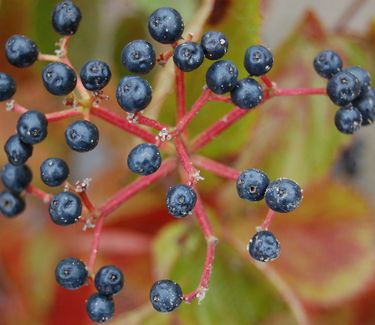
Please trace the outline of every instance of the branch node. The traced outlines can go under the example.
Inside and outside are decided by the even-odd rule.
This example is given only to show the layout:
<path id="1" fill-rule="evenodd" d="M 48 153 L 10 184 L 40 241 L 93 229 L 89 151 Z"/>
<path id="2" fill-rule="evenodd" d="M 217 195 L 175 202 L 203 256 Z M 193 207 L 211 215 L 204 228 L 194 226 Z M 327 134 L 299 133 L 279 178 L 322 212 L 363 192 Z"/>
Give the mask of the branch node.
<path id="1" fill-rule="evenodd" d="M 167 129 L 168 128 L 164 128 L 157 134 L 159 135 L 154 138 L 158 141 L 159 141 L 163 142 L 168 141 L 172 139 L 172 136 Z"/>
<path id="2" fill-rule="evenodd" d="M 127 121 L 130 123 L 135 124 L 138 122 L 138 118 L 136 114 L 134 113 L 128 113 L 127 117 Z"/>
<path id="3" fill-rule="evenodd" d="M 9 100 L 8 100 L 5 105 L 6 111 L 9 112 L 14 110 L 15 106 L 15 100 L 13 99 Z"/>

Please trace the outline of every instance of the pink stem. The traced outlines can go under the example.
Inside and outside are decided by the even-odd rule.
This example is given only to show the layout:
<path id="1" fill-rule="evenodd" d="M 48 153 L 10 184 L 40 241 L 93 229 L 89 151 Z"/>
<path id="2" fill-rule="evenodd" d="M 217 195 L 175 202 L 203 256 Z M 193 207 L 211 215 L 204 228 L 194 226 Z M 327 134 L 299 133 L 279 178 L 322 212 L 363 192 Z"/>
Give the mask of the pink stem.
<path id="1" fill-rule="evenodd" d="M 60 62 L 61 60 L 58 56 L 54 55 L 45 54 L 39 53 L 38 55 L 38 59 L 39 61 L 56 62 Z"/>
<path id="2" fill-rule="evenodd" d="M 177 121 L 180 121 L 184 116 L 186 112 L 186 108 L 185 89 L 185 83 L 184 72 L 182 71 L 176 66 L 175 69 L 176 93 L 177 109 Z"/>
<path id="3" fill-rule="evenodd" d="M 71 117 L 78 116 L 82 114 L 83 113 L 74 108 L 70 109 L 67 109 L 62 111 L 54 112 L 46 114 L 46 119 L 47 117 L 48 122 L 53 122 L 57 121 Z"/>
<path id="4" fill-rule="evenodd" d="M 230 104 L 232 104 L 232 101 L 230 96 L 226 96 L 220 95 L 213 93 L 211 93 L 210 96 L 209 100 L 212 101 L 222 102 Z"/>
<path id="5" fill-rule="evenodd" d="M 270 209 L 269 209 L 265 219 L 262 224 L 261 227 L 262 229 L 267 230 L 268 230 L 270 225 L 272 221 L 275 216 L 275 211 L 274 211 Z"/>
<path id="6" fill-rule="evenodd" d="M 215 161 L 205 157 L 201 156 L 193 156 L 192 160 L 196 166 L 200 167 L 208 171 L 210 171 L 219 176 L 226 178 L 230 180 L 237 180 L 240 174 L 240 172 L 235 169 Z"/>
<path id="7" fill-rule="evenodd" d="M 105 217 L 103 213 L 97 220 L 95 225 L 94 236 L 90 251 L 90 255 L 87 267 L 89 272 L 89 276 L 94 277 L 95 271 L 95 263 L 100 243 L 101 235 L 103 228 Z"/>
<path id="8" fill-rule="evenodd" d="M 326 89 L 324 88 L 289 88 L 277 88 L 273 90 L 272 90 L 270 95 L 271 97 L 278 96 L 287 96 L 306 95 L 326 95 Z"/>
<path id="9" fill-rule="evenodd" d="M 148 126 L 156 130 L 160 131 L 163 129 L 168 129 L 169 127 L 153 119 L 147 117 L 141 114 L 137 114 L 136 117 L 137 117 L 137 121 L 138 123 L 143 125 Z"/>
<path id="10" fill-rule="evenodd" d="M 89 211 L 91 213 L 95 211 L 95 208 L 88 196 L 86 192 L 87 191 L 83 191 L 78 193 L 80 197 L 82 202 L 84 205 Z"/>
<path id="11" fill-rule="evenodd" d="M 26 189 L 26 192 L 38 198 L 44 202 L 42 203 L 49 203 L 52 198 L 52 194 L 45 192 L 34 185 L 30 184 Z"/>
<path id="12" fill-rule="evenodd" d="M 174 140 L 174 144 L 181 164 L 186 172 L 188 177 L 188 184 L 191 185 L 195 183 L 196 181 L 196 175 L 197 171 L 194 167 L 187 152 L 187 149 L 183 141 L 178 137 L 177 136 Z"/>
<path id="13" fill-rule="evenodd" d="M 264 75 L 260 77 L 260 78 L 267 87 L 267 88 L 272 89 L 274 86 L 272 82 L 269 78 L 268 76 Z"/>
<path id="14" fill-rule="evenodd" d="M 28 111 L 28 109 L 23 106 L 16 103 L 15 103 L 12 110 L 20 114 L 22 114 Z"/>

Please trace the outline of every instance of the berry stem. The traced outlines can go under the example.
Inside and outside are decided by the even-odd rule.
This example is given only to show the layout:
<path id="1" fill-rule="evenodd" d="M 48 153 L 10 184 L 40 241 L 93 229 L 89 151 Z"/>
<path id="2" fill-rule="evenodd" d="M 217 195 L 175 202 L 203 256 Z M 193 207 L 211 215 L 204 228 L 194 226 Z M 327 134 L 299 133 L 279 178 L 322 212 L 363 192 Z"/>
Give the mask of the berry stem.
<path id="1" fill-rule="evenodd" d="M 70 108 L 72 109 L 67 109 L 62 111 L 54 112 L 46 114 L 46 119 L 47 117 L 48 122 L 53 122 L 68 118 L 80 115 L 83 113 L 76 108 Z"/>
<path id="2" fill-rule="evenodd" d="M 125 119 L 113 112 L 103 107 L 92 107 L 90 111 L 92 115 L 94 115 L 132 134 L 150 143 L 155 143 L 156 141 L 155 136 L 151 133 L 129 122 Z"/>
<path id="3" fill-rule="evenodd" d="M 148 126 L 158 131 L 168 128 L 169 127 L 153 119 L 147 117 L 139 113 L 136 115 L 137 121 L 138 123 L 143 125 Z"/>
<path id="4" fill-rule="evenodd" d="M 38 55 L 38 59 L 39 61 L 56 62 L 61 62 L 61 60 L 58 56 L 54 55 L 46 54 L 39 53 Z"/>
<path id="5" fill-rule="evenodd" d="M 174 143 L 176 150 L 178 156 L 182 166 L 186 172 L 187 176 L 188 185 L 196 184 L 197 180 L 197 174 L 198 170 L 194 167 L 187 152 L 187 149 L 184 142 L 179 138 L 181 137 L 177 137 L 174 139 Z"/>
<path id="6" fill-rule="evenodd" d="M 103 228 L 105 216 L 103 213 L 97 220 L 95 226 L 94 235 L 93 240 L 91 246 L 89 260 L 87 266 L 89 274 L 91 278 L 94 278 L 95 272 L 95 263 L 98 251 L 99 251 L 99 247 L 100 243 L 101 235 Z"/>
<path id="7" fill-rule="evenodd" d="M 273 90 L 272 90 L 270 94 L 271 97 L 278 96 L 288 96 L 309 95 L 326 95 L 326 89 L 324 88 L 277 88 Z"/>
<path id="8" fill-rule="evenodd" d="M 271 209 L 269 209 L 264 221 L 263 222 L 261 226 L 262 229 L 267 230 L 268 230 L 272 221 L 275 216 L 276 212 Z"/>
<path id="9" fill-rule="evenodd" d="M 34 185 L 30 184 L 26 189 L 26 192 L 40 199 L 44 203 L 49 203 L 52 198 L 52 194 L 45 192 Z"/>
<path id="10" fill-rule="evenodd" d="M 273 83 L 269 78 L 268 76 L 264 75 L 260 77 L 260 78 L 264 84 L 265 84 L 267 88 L 271 89 L 274 88 L 274 84 Z"/>
<path id="11" fill-rule="evenodd" d="M 175 70 L 176 91 L 177 111 L 177 121 L 179 121 L 183 118 L 186 113 L 186 108 L 185 87 L 185 76 L 183 71 L 181 71 L 176 65 Z"/>
<path id="12" fill-rule="evenodd" d="M 92 213 L 95 211 L 95 208 L 93 204 L 89 198 L 86 192 L 86 190 L 85 190 L 81 192 L 78 192 L 79 197 L 80 195 L 81 200 L 84 205 L 88 210 L 91 214 Z"/>
<path id="13" fill-rule="evenodd" d="M 240 174 L 240 172 L 235 169 L 218 162 L 202 156 L 197 155 L 192 157 L 192 160 L 196 166 L 200 167 L 217 175 L 230 180 L 237 180 Z"/>
<path id="14" fill-rule="evenodd" d="M 11 110 L 17 113 L 22 114 L 28 111 L 28 109 L 21 105 L 16 103 L 15 102 Z"/>
<path id="15" fill-rule="evenodd" d="M 232 104 L 232 101 L 230 96 L 225 96 L 216 94 L 211 92 L 209 99 L 211 101 L 222 102 L 230 104 Z"/>

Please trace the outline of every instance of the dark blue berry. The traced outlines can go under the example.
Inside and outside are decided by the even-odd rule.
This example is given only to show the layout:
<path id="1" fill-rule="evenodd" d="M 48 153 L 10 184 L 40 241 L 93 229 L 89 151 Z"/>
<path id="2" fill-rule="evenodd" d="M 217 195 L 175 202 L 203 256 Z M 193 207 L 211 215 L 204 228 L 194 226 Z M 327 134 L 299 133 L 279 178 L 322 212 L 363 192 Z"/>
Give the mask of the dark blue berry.
<path id="1" fill-rule="evenodd" d="M 116 267 L 112 265 L 108 265 L 103 267 L 96 273 L 94 283 L 95 281 L 95 286 L 99 294 L 105 296 L 111 296 L 116 294 L 123 288 L 124 282 L 124 277 L 122 271 Z"/>
<path id="2" fill-rule="evenodd" d="M 5 54 L 9 63 L 17 67 L 22 68 L 29 67 L 37 60 L 39 52 L 37 45 L 33 41 L 26 37 L 22 35 L 12 35 L 7 41 L 5 45 Z"/>
<path id="3" fill-rule="evenodd" d="M 27 165 L 15 166 L 11 164 L 6 164 L 3 168 L 1 174 L 1 178 L 4 185 L 8 191 L 18 194 L 19 193 L 26 189 L 26 188 L 30 183 L 32 179 L 32 171 Z"/>
<path id="4" fill-rule="evenodd" d="M 238 70 L 234 63 L 230 61 L 226 60 L 222 60 L 214 63 L 210 66 L 206 73 L 206 83 L 208 88 L 212 91 L 217 94 L 222 94 L 231 91 L 235 86 L 237 82 Z"/>
<path id="5" fill-rule="evenodd" d="M 258 201 L 263 199 L 266 190 L 269 184 L 269 179 L 267 175 L 262 171 L 258 169 L 253 168 L 242 171 L 238 178 L 236 185 L 238 194 L 240 198 L 252 201 Z"/>
<path id="6" fill-rule="evenodd" d="M 172 8 L 163 7 L 156 10 L 149 16 L 148 23 L 148 29 L 150 34 L 152 38 L 161 43 L 166 44 L 171 44 L 175 42 L 180 39 L 182 34 L 184 30 L 184 23 L 182 18 L 179 12 Z"/>
<path id="7" fill-rule="evenodd" d="M 122 63 L 130 72 L 143 74 L 147 73 L 151 71 L 155 65 L 156 59 L 156 55 L 154 50 L 151 44 L 144 40 L 134 40 L 126 45 L 123 49 L 121 55 Z"/>
<path id="8" fill-rule="evenodd" d="M 40 173 L 41 179 L 45 184 L 49 186 L 54 187 L 61 185 L 69 176 L 69 168 L 66 162 L 59 158 L 48 158 L 41 164 L 40 169 Z"/>
<path id="9" fill-rule="evenodd" d="M 244 78 L 246 79 L 239 80 L 235 86 L 231 91 L 231 99 L 234 104 L 241 108 L 245 109 L 249 109 L 254 107 L 258 105 L 262 101 L 263 97 L 263 92 L 261 87 L 255 79 L 251 78 Z"/>
<path id="10" fill-rule="evenodd" d="M 56 5 L 53 11 L 52 16 L 52 23 L 53 27 L 56 31 L 58 33 L 62 35 L 71 35 L 75 34 L 78 28 L 80 21 L 82 17 L 80 9 L 70 1 L 62 1 Z"/>
<path id="11" fill-rule="evenodd" d="M 340 106 L 345 106 L 349 104 L 358 97 L 361 91 L 361 86 L 359 81 L 357 77 L 351 73 L 347 71 L 341 71 L 336 74 L 328 81 L 327 88 L 327 93 L 332 102 Z"/>
<path id="12" fill-rule="evenodd" d="M 64 226 L 73 224 L 78 221 L 81 215 L 82 211 L 82 204 L 80 199 L 75 193 L 67 192 L 60 192 L 54 196 L 50 202 L 49 207 L 49 213 L 52 220 L 55 224 Z"/>
<path id="13" fill-rule="evenodd" d="M 62 260 L 57 264 L 55 271 L 55 275 L 57 283 L 64 288 L 70 290 L 74 290 L 79 288 L 87 282 L 88 276 L 88 272 L 85 264 L 80 260 L 74 257 L 70 257 Z"/>
<path id="14" fill-rule="evenodd" d="M 180 44 L 175 48 L 173 56 L 173 60 L 179 69 L 185 72 L 188 72 L 198 68 L 202 64 L 204 59 L 204 55 L 202 47 L 198 44 L 194 42 L 186 42 L 181 44 Z"/>
<path id="15" fill-rule="evenodd" d="M 42 77 L 43 83 L 48 92 L 54 95 L 61 96 L 67 95 L 72 92 L 75 88 L 77 81 L 77 77 L 75 71 L 67 65 L 63 63 L 59 62 L 52 62 L 45 67 L 42 72 Z"/>
<path id="16" fill-rule="evenodd" d="M 113 317 L 115 311 L 115 307 L 113 299 L 111 297 L 103 296 L 99 294 L 92 294 L 89 298 L 86 304 L 86 310 L 91 320 L 98 323 L 103 323 L 109 320 Z"/>
<path id="17" fill-rule="evenodd" d="M 25 203 L 24 199 L 17 194 L 16 194 L 6 191 L 0 193 L 0 213 L 9 218 L 14 217 L 18 215 L 24 211 L 25 207 Z"/>
<path id="18" fill-rule="evenodd" d="M 10 137 L 7 141 L 4 146 L 4 149 L 7 155 L 8 159 L 9 162 L 14 165 L 17 166 L 23 165 L 31 156 L 33 151 L 33 146 L 29 144 L 27 144 L 21 141 L 19 136 L 16 134 Z"/>
<path id="19" fill-rule="evenodd" d="M 180 184 L 170 188 L 167 194 L 166 202 L 168 210 L 170 214 L 176 217 L 183 217 L 192 211 L 196 204 L 197 196 L 193 188 L 184 184 Z"/>
<path id="20" fill-rule="evenodd" d="M 353 66 L 353 67 L 346 68 L 344 71 L 352 73 L 359 81 L 361 89 L 361 92 L 366 93 L 370 87 L 371 85 L 371 77 L 368 71 L 365 70 L 357 66 Z"/>
<path id="21" fill-rule="evenodd" d="M 93 150 L 97 145 L 99 141 L 99 132 L 95 124 L 85 120 L 79 120 L 69 125 L 65 131 L 65 138 L 68 145 L 72 150 L 80 152 L 87 152 Z"/>
<path id="22" fill-rule="evenodd" d="M 245 53 L 244 62 L 244 66 L 245 68 L 251 76 L 261 76 L 265 74 L 270 71 L 273 65 L 273 56 L 271 51 L 267 48 L 261 45 L 255 45 L 248 48 Z"/>
<path id="23" fill-rule="evenodd" d="M 157 171 L 160 166 L 162 161 L 160 152 L 157 146 L 153 144 L 140 144 L 133 148 L 130 152 L 127 159 L 127 163 L 130 170 L 135 173 L 145 176 L 149 175 Z"/>
<path id="24" fill-rule="evenodd" d="M 341 133 L 348 134 L 352 134 L 360 129 L 362 122 L 362 116 L 359 110 L 352 106 L 348 106 L 350 107 L 342 107 L 336 112 L 335 117 L 335 123 L 336 127 Z"/>
<path id="25" fill-rule="evenodd" d="M 17 123 L 17 131 L 20 138 L 22 142 L 29 144 L 35 144 L 39 143 L 45 139 L 47 135 L 47 130 L 48 122 L 46 116 L 42 113 L 38 111 L 33 110 L 29 110 L 21 115 Z"/>
<path id="26" fill-rule="evenodd" d="M 265 231 L 260 231 L 256 233 L 250 241 L 248 246 L 248 250 L 251 257 L 258 261 L 263 262 L 267 262 L 275 259 L 279 257 L 280 253 L 280 248 L 281 250 L 280 244 L 274 235 L 269 231 L 263 230 Z"/>
<path id="27" fill-rule="evenodd" d="M 212 60 L 216 60 L 222 58 L 226 53 L 228 49 L 228 41 L 225 35 L 221 32 L 216 32 L 210 31 L 205 33 L 202 37 L 201 41 L 201 45 L 203 49 L 205 57 L 208 59 Z"/>
<path id="28" fill-rule="evenodd" d="M 353 106 L 357 108 L 360 112 L 362 116 L 362 126 L 366 126 L 372 123 L 375 119 L 375 92 L 374 88 L 370 88 L 367 92 L 363 94 L 363 93 L 354 101 L 353 102 Z"/>
<path id="29" fill-rule="evenodd" d="M 315 69 L 318 74 L 324 78 L 330 79 L 332 76 L 341 71 L 342 67 L 343 64 L 340 56 L 335 52 L 331 50 L 324 50 L 317 54 L 317 55 L 314 60 L 313 64 Z"/>
<path id="30" fill-rule="evenodd" d="M 131 113 L 135 113 L 140 111 L 147 107 L 147 105 L 151 102 L 152 96 L 152 90 L 150 84 L 144 79 L 140 77 L 136 76 L 126 76 L 122 79 L 121 79 L 117 87 L 116 96 L 118 103 L 126 112 Z"/>
<path id="31" fill-rule="evenodd" d="M 265 200 L 269 208 L 277 212 L 285 213 L 290 212 L 294 210 L 299 206 L 302 199 L 302 190 L 299 185 L 295 182 L 289 179 L 285 178 L 280 178 L 270 183 L 266 190 L 265 195 Z"/>
<path id="32" fill-rule="evenodd" d="M 12 98 L 16 91 L 16 83 L 14 79 L 9 75 L 5 73 L 0 73 L 0 101 L 4 101 L 9 99 Z"/>
<path id="33" fill-rule="evenodd" d="M 170 280 L 161 280 L 156 282 L 155 282 L 150 291 L 150 299 L 151 303 L 155 310 L 162 312 L 170 312 L 177 308 L 181 303 L 183 299 L 183 294 L 181 288 L 177 283 Z"/>
<path id="34" fill-rule="evenodd" d="M 109 66 L 105 62 L 98 60 L 90 60 L 82 67 L 80 71 L 80 75 L 83 85 L 87 90 L 94 91 L 98 91 L 102 89 L 107 85 L 111 78 L 111 72 Z"/>

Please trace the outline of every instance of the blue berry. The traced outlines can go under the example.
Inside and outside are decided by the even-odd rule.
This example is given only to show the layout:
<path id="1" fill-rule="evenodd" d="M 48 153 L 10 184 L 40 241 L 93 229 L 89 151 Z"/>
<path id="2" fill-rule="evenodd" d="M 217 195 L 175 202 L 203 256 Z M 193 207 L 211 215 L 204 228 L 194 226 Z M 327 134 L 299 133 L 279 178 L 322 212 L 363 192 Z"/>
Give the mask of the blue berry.
<path id="1" fill-rule="evenodd" d="M 206 83 L 208 88 L 212 91 L 217 94 L 222 94 L 231 91 L 235 86 L 237 82 L 238 70 L 234 63 L 230 61 L 226 60 L 222 60 L 216 62 L 211 65 L 207 71 L 206 76 Z"/>
<path id="2" fill-rule="evenodd" d="M 115 307 L 113 299 L 111 297 L 103 296 L 99 294 L 92 294 L 89 298 L 86 304 L 86 310 L 91 320 L 98 323 L 103 323 L 109 320 L 113 317 L 115 311 Z"/>
<path id="3" fill-rule="evenodd" d="M 263 97 L 263 92 L 261 87 L 255 79 L 251 78 L 244 78 L 246 79 L 239 80 L 235 86 L 231 91 L 231 99 L 234 104 L 243 109 L 249 109 L 254 107 L 258 105 L 262 101 Z"/>
<path id="4" fill-rule="evenodd" d="M 175 49 L 173 55 L 173 60 L 177 67 L 181 70 L 185 72 L 189 72 L 193 70 L 198 68 L 203 62 L 204 58 L 204 53 L 202 47 L 198 44 L 194 42 L 186 42 L 178 45 Z"/>
<path id="5" fill-rule="evenodd" d="M 269 208 L 277 212 L 284 213 L 290 212 L 294 210 L 299 206 L 302 199 L 302 190 L 299 185 L 295 182 L 289 179 L 285 178 L 280 178 L 270 183 L 266 190 L 265 195 L 265 200 Z"/>
<path id="6" fill-rule="evenodd" d="M 109 66 L 105 62 L 98 60 L 90 60 L 81 68 L 80 73 L 81 80 L 83 85 L 87 90 L 92 91 L 98 91 L 102 89 L 107 85 L 111 78 L 111 72 Z"/>
<path id="7" fill-rule="evenodd" d="M 64 226 L 73 224 L 78 221 L 81 215 L 82 211 L 82 204 L 80 199 L 75 193 L 67 192 L 60 192 L 54 196 L 50 202 L 49 207 L 49 213 L 52 220 L 55 224 Z"/>
<path id="8" fill-rule="evenodd" d="M 40 173 L 41 179 L 45 184 L 49 186 L 54 187 L 61 185 L 68 177 L 70 172 L 67 163 L 63 160 L 59 158 L 49 158 L 42 162 L 40 169 Z"/>
<path id="9" fill-rule="evenodd" d="M 42 77 L 43 83 L 48 92 L 54 95 L 61 96 L 67 95 L 72 92 L 75 88 L 77 81 L 77 77 L 75 71 L 67 65 L 63 63 L 59 62 L 53 62 L 44 67 L 42 73 Z"/>
<path id="10" fill-rule="evenodd" d="M 361 92 L 366 93 L 370 87 L 371 85 L 371 77 L 368 71 L 365 70 L 357 66 L 354 66 L 352 67 L 347 68 L 343 71 L 347 72 L 352 73 L 359 81 L 361 89 Z"/>
<path id="11" fill-rule="evenodd" d="M 33 146 L 29 144 L 27 144 L 21 141 L 19 136 L 16 134 L 10 137 L 7 141 L 4 146 L 4 149 L 7 155 L 8 159 L 9 162 L 13 165 L 18 166 L 22 165 L 31 157 L 33 150 Z"/>
<path id="12" fill-rule="evenodd" d="M 375 119 L 375 92 L 374 88 L 370 88 L 367 92 L 363 94 L 363 93 L 354 101 L 353 102 L 353 106 L 357 108 L 360 112 L 362 116 L 362 126 L 366 126 L 372 123 Z"/>
<path id="13" fill-rule="evenodd" d="M 29 144 L 35 144 L 39 143 L 45 139 L 47 135 L 47 130 L 48 122 L 46 116 L 42 113 L 38 111 L 33 110 L 29 110 L 21 115 L 17 123 L 17 131 L 20 138 L 22 142 Z"/>
<path id="14" fill-rule="evenodd" d="M 0 101 L 4 101 L 9 99 L 12 98 L 16 91 L 16 83 L 14 79 L 9 75 L 5 73 L 0 73 Z"/>
<path id="15" fill-rule="evenodd" d="M 212 60 L 216 60 L 222 58 L 226 53 L 228 49 L 228 40 L 225 35 L 221 32 L 218 32 L 210 31 L 205 33 L 202 37 L 201 41 L 201 45 L 203 49 L 204 54 L 206 58 Z"/>
<path id="16" fill-rule="evenodd" d="M 23 212 L 25 208 L 25 203 L 24 199 L 17 194 L 16 194 L 6 191 L 0 193 L 0 213 L 7 217 L 11 218 L 16 216 Z"/>
<path id="17" fill-rule="evenodd" d="M 359 110 L 352 106 L 348 106 L 350 107 L 342 107 L 336 112 L 335 117 L 335 123 L 336 127 L 341 133 L 348 134 L 352 134 L 360 129 L 362 122 L 362 116 Z"/>
<path id="18" fill-rule="evenodd" d="M 239 197 L 250 201 L 258 201 L 263 199 L 266 190 L 269 184 L 269 179 L 267 175 L 262 171 L 258 169 L 253 168 L 242 171 L 237 180 L 236 186 Z"/>
<path id="19" fill-rule="evenodd" d="M 4 185 L 7 190 L 13 193 L 17 194 L 21 192 L 26 189 L 26 188 L 30 183 L 32 179 L 32 171 L 27 165 L 15 166 L 11 164 L 6 164 L 3 168 L 1 174 L 1 178 Z"/>
<path id="20" fill-rule="evenodd" d="M 317 54 L 315 58 L 313 63 L 315 70 L 318 74 L 324 78 L 330 79 L 332 76 L 341 71 L 343 64 L 340 56 L 335 52 L 331 50 L 324 50 Z"/>
<path id="21" fill-rule="evenodd" d="M 71 35 L 75 34 L 77 30 L 82 17 L 80 9 L 70 1 L 62 1 L 56 5 L 53 11 L 52 16 L 52 25 L 56 32 L 62 35 Z"/>
<path id="22" fill-rule="evenodd" d="M 280 253 L 280 248 L 281 250 L 280 244 L 274 235 L 269 231 L 263 230 L 265 231 L 260 231 L 256 233 L 250 241 L 248 245 L 248 250 L 251 257 L 258 261 L 262 262 L 266 262 L 271 261 L 279 257 Z"/>
<path id="23" fill-rule="evenodd" d="M 148 29 L 150 34 L 152 38 L 161 43 L 166 44 L 172 44 L 180 39 L 184 30 L 184 23 L 182 18 L 179 12 L 172 8 L 163 7 L 156 10 L 149 16 L 148 23 Z"/>
<path id="24" fill-rule="evenodd" d="M 79 152 L 87 152 L 93 150 L 97 145 L 99 141 L 99 132 L 95 124 L 85 120 L 79 120 L 69 125 L 65 131 L 65 138 L 68 145 L 72 150 Z"/>
<path id="25" fill-rule="evenodd" d="M 88 272 L 85 264 L 80 260 L 74 257 L 70 257 L 62 260 L 58 263 L 55 269 L 55 277 L 58 284 L 64 288 L 70 290 L 74 290 L 79 288 L 87 282 L 88 276 Z"/>
<path id="26" fill-rule="evenodd" d="M 94 283 L 95 281 L 95 286 L 99 294 L 105 296 L 111 296 L 116 294 L 123 288 L 124 282 L 124 277 L 122 271 L 116 267 L 112 265 L 108 265 L 103 267 L 96 273 Z"/>
<path id="27" fill-rule="evenodd" d="M 126 112 L 131 113 L 135 113 L 140 111 L 147 107 L 151 101 L 152 97 L 152 90 L 150 84 L 144 79 L 140 77 L 136 76 L 126 76 L 122 79 L 121 79 L 117 87 L 116 96 L 118 103 Z"/>
<path id="28" fill-rule="evenodd" d="M 170 214 L 176 217 L 183 217 L 192 211 L 196 204 L 197 196 L 193 188 L 187 185 L 183 184 L 179 184 L 170 188 L 167 194 L 166 204 Z"/>
<path id="29" fill-rule="evenodd" d="M 144 40 L 134 40 L 126 45 L 123 49 L 121 55 L 122 63 L 130 72 L 143 74 L 147 73 L 151 71 L 155 65 L 156 61 L 156 55 L 154 50 L 151 44 Z"/>
<path id="30" fill-rule="evenodd" d="M 361 91 L 361 85 L 357 77 L 351 73 L 347 71 L 341 71 L 336 74 L 328 81 L 327 88 L 327 93 L 332 102 L 340 106 L 345 106 L 349 104 L 358 97 Z"/>
<path id="31" fill-rule="evenodd" d="M 245 68 L 251 76 L 261 76 L 265 74 L 270 71 L 273 65 L 273 56 L 271 51 L 267 48 L 261 45 L 255 45 L 248 48 L 245 53 L 244 62 L 244 66 Z"/>
<path id="32" fill-rule="evenodd" d="M 183 299 L 183 294 L 181 288 L 177 283 L 170 280 L 161 280 L 156 282 L 155 282 L 150 291 L 150 300 L 152 305 L 154 309 L 160 312 L 170 312 L 177 308 L 181 303 Z"/>
<path id="33" fill-rule="evenodd" d="M 128 156 L 127 161 L 128 166 L 131 171 L 137 174 L 145 176 L 149 175 L 157 171 L 161 165 L 162 160 L 160 152 L 158 148 L 153 144 L 140 144 L 131 150 Z"/>
<path id="34" fill-rule="evenodd" d="M 37 45 L 33 41 L 26 37 L 22 35 L 12 35 L 7 41 L 5 45 L 5 54 L 9 63 L 19 68 L 23 68 L 31 66 L 38 58 L 39 51 Z"/>

